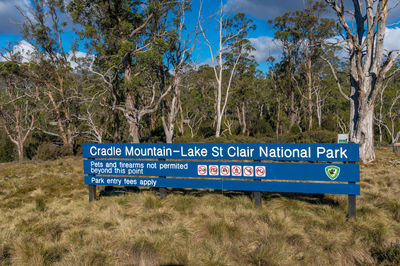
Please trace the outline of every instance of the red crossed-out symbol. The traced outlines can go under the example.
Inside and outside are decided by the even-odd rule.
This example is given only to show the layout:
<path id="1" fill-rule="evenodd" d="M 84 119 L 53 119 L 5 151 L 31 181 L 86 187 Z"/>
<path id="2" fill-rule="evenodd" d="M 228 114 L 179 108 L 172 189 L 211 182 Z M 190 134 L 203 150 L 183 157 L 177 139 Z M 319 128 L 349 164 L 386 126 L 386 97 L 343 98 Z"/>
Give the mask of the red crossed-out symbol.
<path id="1" fill-rule="evenodd" d="M 222 176 L 229 176 L 230 174 L 230 167 L 226 165 L 222 165 L 220 168 L 220 172 Z"/>
<path id="2" fill-rule="evenodd" d="M 210 175 L 214 175 L 212 176 L 218 175 L 218 166 L 214 165 L 210 165 L 209 167 L 209 171 Z"/>
<path id="3" fill-rule="evenodd" d="M 245 176 L 253 176 L 253 166 L 244 166 L 244 171 L 243 169 L 244 175 Z"/>
<path id="4" fill-rule="evenodd" d="M 207 167 L 204 165 L 198 165 L 198 175 L 207 175 Z"/>
<path id="5" fill-rule="evenodd" d="M 242 174 L 242 167 L 240 166 L 232 166 L 232 175 L 235 176 L 241 176 Z"/>
<path id="6" fill-rule="evenodd" d="M 257 166 L 255 169 L 255 173 L 257 177 L 265 177 L 266 175 L 266 171 L 265 166 Z"/>

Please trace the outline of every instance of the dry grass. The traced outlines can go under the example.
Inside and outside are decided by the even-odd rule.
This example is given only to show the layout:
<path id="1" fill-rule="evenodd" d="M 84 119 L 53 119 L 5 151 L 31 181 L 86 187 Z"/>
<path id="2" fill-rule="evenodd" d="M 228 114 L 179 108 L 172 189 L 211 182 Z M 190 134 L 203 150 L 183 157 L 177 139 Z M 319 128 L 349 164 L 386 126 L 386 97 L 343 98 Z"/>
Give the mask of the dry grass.
<path id="1" fill-rule="evenodd" d="M 346 221 L 347 197 L 327 195 L 321 197 L 309 195 L 277 194 L 265 194 L 262 208 L 254 207 L 249 197 L 243 193 L 230 193 L 193 191 L 189 193 L 175 191 L 162 201 L 154 191 L 100 197 L 99 201 L 89 204 L 87 188 L 83 184 L 82 160 L 78 158 L 68 158 L 56 161 L 0 164 L 0 265 L 156 265 L 165 264 L 200 265 L 369 265 L 400 265 L 400 157 L 394 155 L 390 150 L 380 149 L 377 153 L 378 159 L 377 163 L 362 167 L 361 195 L 357 202 L 357 219 Z"/>

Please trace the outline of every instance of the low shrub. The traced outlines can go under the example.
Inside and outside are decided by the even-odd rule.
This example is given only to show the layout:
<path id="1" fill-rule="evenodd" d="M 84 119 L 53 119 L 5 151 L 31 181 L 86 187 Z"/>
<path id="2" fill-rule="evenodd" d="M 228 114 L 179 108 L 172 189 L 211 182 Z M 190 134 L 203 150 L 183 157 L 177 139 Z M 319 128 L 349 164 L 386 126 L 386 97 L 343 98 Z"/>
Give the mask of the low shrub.
<path id="1" fill-rule="evenodd" d="M 71 155 L 73 154 L 72 150 L 68 147 L 64 146 L 61 146 L 51 143 L 46 142 L 39 145 L 35 159 L 46 160 L 54 160 L 62 157 Z"/>
<path id="2" fill-rule="evenodd" d="M 3 132 L 0 131 L 0 162 L 9 162 L 14 160 L 15 156 L 15 152 L 14 145 Z"/>
<path id="3" fill-rule="evenodd" d="M 307 131 L 302 133 L 302 142 L 307 143 L 335 143 L 337 140 L 337 133 L 335 132 L 330 131 L 326 130 L 313 130 L 311 131 Z"/>

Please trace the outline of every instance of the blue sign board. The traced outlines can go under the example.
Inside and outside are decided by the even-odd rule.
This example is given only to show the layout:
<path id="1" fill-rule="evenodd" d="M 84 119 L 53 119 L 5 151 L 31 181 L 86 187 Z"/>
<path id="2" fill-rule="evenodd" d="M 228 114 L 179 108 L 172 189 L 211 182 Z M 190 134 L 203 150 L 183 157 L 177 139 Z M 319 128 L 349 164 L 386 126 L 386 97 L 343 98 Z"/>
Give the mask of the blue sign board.
<path id="1" fill-rule="evenodd" d="M 85 176 L 85 185 L 101 185 L 105 186 L 109 185 L 120 186 L 158 187 L 179 188 L 208 189 L 247 191 L 258 191 L 281 192 L 311 193 L 324 194 L 337 194 L 360 195 L 360 186 L 356 184 L 328 183 L 310 183 L 288 182 L 253 181 L 241 181 L 225 180 L 221 179 L 217 180 L 191 179 L 159 178 L 140 178 L 118 177 Z"/>
<path id="2" fill-rule="evenodd" d="M 259 191 L 339 194 L 360 195 L 360 172 L 359 165 L 354 162 L 359 162 L 359 144 L 294 144 L 260 143 L 178 143 L 172 144 L 159 143 L 155 144 L 83 144 L 83 157 L 88 159 L 84 161 L 85 185 L 98 185 L 181 188 Z M 344 164 L 339 162 L 350 162 Z"/>
<path id="3" fill-rule="evenodd" d="M 345 161 L 352 162 L 359 161 L 359 148 L 358 144 L 287 144 L 265 143 L 177 143 L 172 144 L 158 143 L 154 144 L 83 144 L 83 158 L 109 158 L 120 159 L 124 158 L 137 159 L 194 159 L 217 160 L 261 160 L 284 161 Z"/>
<path id="4" fill-rule="evenodd" d="M 84 160 L 84 173 L 92 175 L 108 175 L 131 176 L 162 176 L 185 177 L 212 178 L 223 178 L 256 179 L 289 180 L 322 181 L 353 182 L 359 182 L 359 164 L 331 164 L 309 163 L 265 163 L 243 162 L 210 162 L 188 161 L 138 161 L 116 160 Z"/>

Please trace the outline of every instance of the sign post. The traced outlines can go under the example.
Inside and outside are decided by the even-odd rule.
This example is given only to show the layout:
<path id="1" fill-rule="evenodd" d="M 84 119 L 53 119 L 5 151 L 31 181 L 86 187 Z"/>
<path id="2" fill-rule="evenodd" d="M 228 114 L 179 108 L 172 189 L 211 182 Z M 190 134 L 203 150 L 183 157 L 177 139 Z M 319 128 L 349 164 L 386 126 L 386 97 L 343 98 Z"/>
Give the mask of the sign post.
<path id="1" fill-rule="evenodd" d="M 95 200 L 96 200 L 96 185 L 89 185 L 89 202 L 91 202 Z"/>
<path id="2" fill-rule="evenodd" d="M 167 191 L 166 188 L 159 188 L 160 198 L 160 199 L 164 199 L 167 195 Z M 160 178 L 166 178 L 166 176 L 160 176 Z M 165 161 L 165 159 L 160 159 L 160 161 Z"/>
<path id="3" fill-rule="evenodd" d="M 257 192 L 253 192 L 254 202 L 255 206 L 261 206 L 262 202 L 262 193 L 259 191 L 255 191 Z M 262 170 L 262 166 L 257 166 L 255 167 L 254 176 L 259 176 L 263 175 Z M 261 181 L 261 179 L 254 179 L 254 181 Z M 260 162 L 260 160 L 256 160 L 256 162 Z"/>
<path id="4" fill-rule="evenodd" d="M 96 185 L 90 185 L 88 186 L 89 192 L 89 202 L 93 202 L 92 201 L 96 200 Z M 89 159 L 95 160 L 95 158 L 91 158 Z M 92 176 L 96 176 L 94 175 L 89 175 Z"/>

